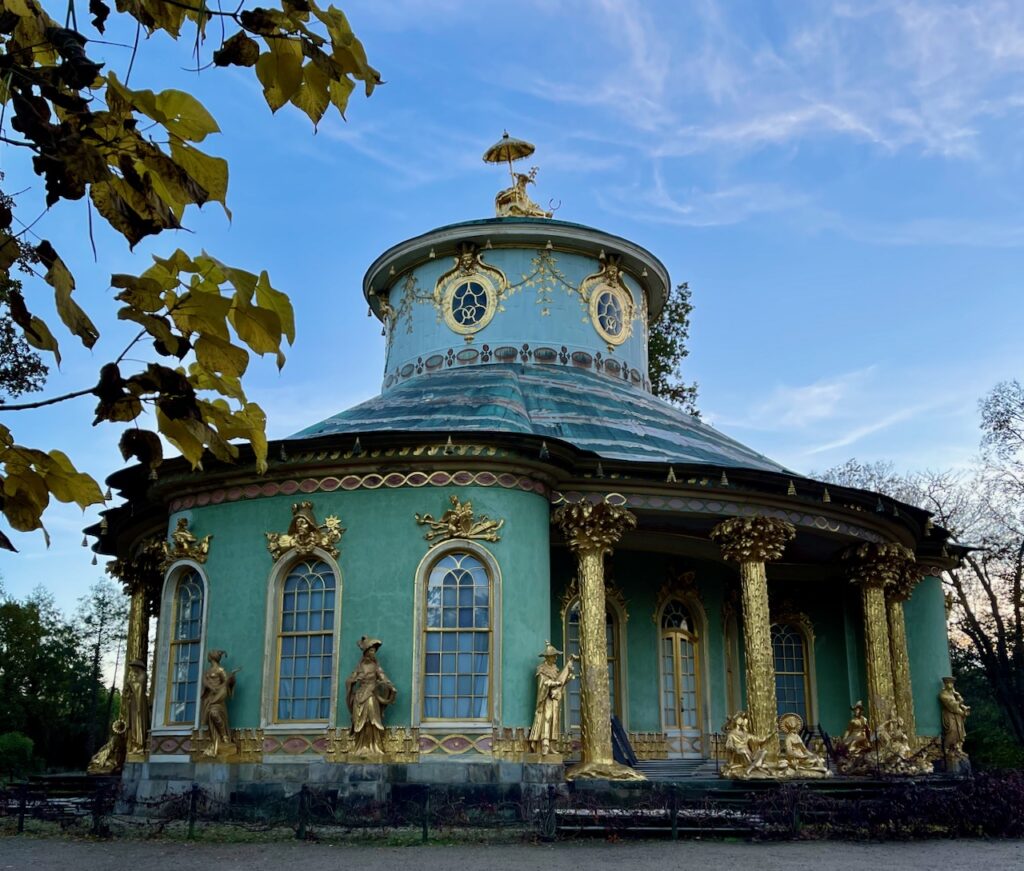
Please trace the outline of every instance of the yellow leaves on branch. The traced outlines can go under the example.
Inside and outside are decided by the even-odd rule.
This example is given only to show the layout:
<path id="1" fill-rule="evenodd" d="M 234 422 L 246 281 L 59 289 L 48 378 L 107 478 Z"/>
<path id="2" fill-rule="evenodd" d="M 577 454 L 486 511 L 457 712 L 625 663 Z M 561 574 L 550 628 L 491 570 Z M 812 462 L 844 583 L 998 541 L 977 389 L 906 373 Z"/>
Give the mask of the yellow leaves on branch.
<path id="1" fill-rule="evenodd" d="M 367 97 L 381 80 L 379 72 L 369 65 L 363 46 L 355 36 L 343 12 L 332 5 L 324 11 L 311 0 L 284 0 L 282 10 L 256 9 L 241 13 L 239 20 L 243 27 L 263 39 L 267 49 L 255 61 L 255 71 L 263 87 L 266 101 L 274 112 L 289 102 L 307 114 L 316 127 L 331 103 L 344 116 L 355 81 L 363 81 Z M 229 39 L 216 63 L 248 65 L 252 57 L 251 41 L 241 32 Z M 327 38 L 308 27 L 311 12 L 327 31 Z"/>
<path id="2" fill-rule="evenodd" d="M 52 496 L 61 502 L 77 504 L 81 508 L 104 501 L 98 485 L 89 475 L 77 471 L 67 456 L 56 450 L 47 452 L 15 444 L 9 429 L 0 424 L 0 465 L 3 469 L 0 479 L 3 513 L 11 527 L 19 531 L 30 531 L 41 527 L 41 517 Z M 0 548 L 15 550 L 8 537 L 0 533 Z"/>

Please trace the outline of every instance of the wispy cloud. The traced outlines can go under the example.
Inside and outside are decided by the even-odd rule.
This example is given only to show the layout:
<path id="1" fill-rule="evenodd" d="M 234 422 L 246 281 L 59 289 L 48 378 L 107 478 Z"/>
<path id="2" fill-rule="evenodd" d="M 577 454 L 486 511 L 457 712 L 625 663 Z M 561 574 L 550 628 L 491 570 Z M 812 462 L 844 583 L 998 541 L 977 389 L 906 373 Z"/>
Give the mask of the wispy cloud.
<path id="1" fill-rule="evenodd" d="M 886 429 L 896 424 L 909 420 L 938 407 L 943 403 L 933 402 L 932 403 L 920 404 L 900 409 L 877 420 L 857 426 L 836 438 L 818 446 L 805 450 L 807 455 L 815 455 L 852 445 L 871 435 Z"/>

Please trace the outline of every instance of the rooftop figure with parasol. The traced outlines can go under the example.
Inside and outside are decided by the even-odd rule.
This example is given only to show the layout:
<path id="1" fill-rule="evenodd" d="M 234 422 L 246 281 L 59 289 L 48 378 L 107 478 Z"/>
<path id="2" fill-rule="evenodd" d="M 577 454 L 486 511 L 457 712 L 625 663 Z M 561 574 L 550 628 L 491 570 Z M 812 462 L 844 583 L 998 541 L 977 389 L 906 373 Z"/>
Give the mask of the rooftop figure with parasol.
<path id="1" fill-rule="evenodd" d="M 545 210 L 531 200 L 526 191 L 527 185 L 534 183 L 538 168 L 533 166 L 527 174 L 514 172 L 513 162 L 528 157 L 534 153 L 536 147 L 529 142 L 511 137 L 506 130 L 501 140 L 486 150 L 483 156 L 484 161 L 490 163 L 508 163 L 513 185 L 499 192 L 494 199 L 497 217 L 526 217 L 551 218 L 553 213 Z"/>

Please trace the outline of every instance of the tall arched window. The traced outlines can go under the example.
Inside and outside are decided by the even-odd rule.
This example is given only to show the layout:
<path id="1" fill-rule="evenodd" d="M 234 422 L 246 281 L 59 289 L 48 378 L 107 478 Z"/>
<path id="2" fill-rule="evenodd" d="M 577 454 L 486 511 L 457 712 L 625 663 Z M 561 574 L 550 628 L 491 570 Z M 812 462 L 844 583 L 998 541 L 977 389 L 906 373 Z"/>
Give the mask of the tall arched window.
<path id="1" fill-rule="evenodd" d="M 314 557 L 294 564 L 280 587 L 280 597 L 277 639 L 278 665 L 274 710 L 274 719 L 278 722 L 298 721 L 305 722 L 328 721 L 331 713 L 336 599 L 336 577 L 327 563 Z"/>
<path id="2" fill-rule="evenodd" d="M 187 569 L 179 574 L 175 584 L 169 655 L 168 659 L 167 700 L 165 707 L 165 724 L 169 726 L 190 726 L 195 723 L 201 660 L 204 590 L 203 581 L 198 572 L 192 569 Z"/>
<path id="3" fill-rule="evenodd" d="M 423 650 L 422 716 L 424 720 L 488 720 L 491 716 L 491 680 L 493 600 L 492 580 L 483 562 L 474 554 L 464 551 L 452 551 L 435 560 L 427 576 L 424 601 Z"/>
<path id="4" fill-rule="evenodd" d="M 610 605 L 606 610 L 606 646 L 611 704 L 611 712 L 622 719 L 619 688 L 620 636 L 620 627 L 618 617 Z M 565 613 L 565 661 L 571 656 L 580 654 L 580 618 L 579 599 L 575 598 L 569 604 Z M 572 680 L 566 687 L 566 720 L 569 728 L 578 728 L 580 724 L 581 693 L 579 680 Z"/>
<path id="5" fill-rule="evenodd" d="M 700 720 L 698 676 L 699 672 L 698 653 L 698 637 L 695 624 L 689 611 L 682 601 L 671 598 L 661 611 L 661 690 L 663 726 L 668 730 L 700 730 Z"/>
<path id="6" fill-rule="evenodd" d="M 771 636 L 774 659 L 777 707 L 779 715 L 786 713 L 798 713 L 805 723 L 809 722 L 810 709 L 809 702 L 808 660 L 805 636 L 799 629 L 789 623 L 774 623 L 771 627 Z"/>

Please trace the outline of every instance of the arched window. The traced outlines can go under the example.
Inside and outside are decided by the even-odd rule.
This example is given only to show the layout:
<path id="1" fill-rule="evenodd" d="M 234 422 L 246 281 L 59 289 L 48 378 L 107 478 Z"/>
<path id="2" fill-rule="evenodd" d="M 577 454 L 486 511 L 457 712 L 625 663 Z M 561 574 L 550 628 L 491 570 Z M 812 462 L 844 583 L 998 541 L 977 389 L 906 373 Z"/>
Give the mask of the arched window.
<path id="1" fill-rule="evenodd" d="M 663 726 L 669 730 L 700 730 L 698 640 L 696 627 L 690 612 L 684 603 L 677 599 L 670 599 L 661 611 L 661 690 Z"/>
<path id="2" fill-rule="evenodd" d="M 491 678 L 493 606 L 492 579 L 482 560 L 468 551 L 450 551 L 433 563 L 426 578 L 423 626 L 422 719 L 427 720 L 486 720 L 491 718 Z"/>
<path id="3" fill-rule="evenodd" d="M 202 577 L 193 569 L 187 569 L 178 574 L 174 589 L 169 654 L 168 659 L 167 694 L 164 721 L 167 726 L 191 726 L 195 724 L 201 661 L 202 635 L 204 604 L 204 587 Z"/>
<path id="4" fill-rule="evenodd" d="M 610 605 L 606 610 L 606 645 L 612 713 L 622 719 L 620 696 L 619 664 L 620 660 L 620 626 L 618 616 Z M 578 596 L 570 602 L 565 613 L 565 637 L 564 646 L 565 662 L 572 655 L 580 655 L 580 614 Z M 573 680 L 566 685 L 566 703 L 565 708 L 568 728 L 578 728 L 580 724 L 581 693 L 579 680 Z"/>
<path id="5" fill-rule="evenodd" d="M 806 724 L 810 719 L 807 643 L 804 634 L 796 627 L 787 623 L 774 623 L 771 627 L 771 636 L 774 659 L 777 704 L 778 714 L 791 713 L 799 714 Z"/>
<path id="6" fill-rule="evenodd" d="M 274 720 L 278 722 L 300 721 L 305 722 L 328 721 L 331 713 L 336 601 L 336 577 L 326 562 L 314 557 L 294 563 L 280 587 L 277 633 L 277 676 L 275 684 Z"/>

